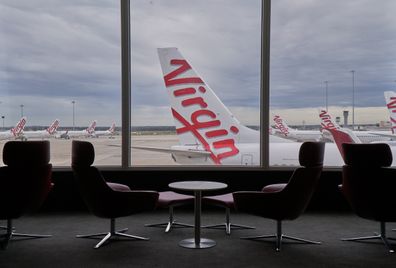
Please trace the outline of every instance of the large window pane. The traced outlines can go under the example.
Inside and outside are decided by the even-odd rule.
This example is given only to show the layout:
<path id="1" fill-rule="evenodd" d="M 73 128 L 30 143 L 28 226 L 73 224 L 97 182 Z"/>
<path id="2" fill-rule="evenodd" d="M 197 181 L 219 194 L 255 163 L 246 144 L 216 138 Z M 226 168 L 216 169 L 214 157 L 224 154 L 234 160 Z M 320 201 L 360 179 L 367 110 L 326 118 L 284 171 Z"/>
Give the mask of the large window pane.
<path id="1" fill-rule="evenodd" d="M 282 124 L 272 132 L 285 132 L 290 139 L 298 135 L 297 142 L 307 139 L 316 139 L 315 133 L 320 135 L 320 113 L 325 120 L 324 126 L 336 125 L 329 122 L 330 117 L 342 127 L 353 129 L 353 133 L 363 142 L 382 141 L 390 139 L 378 134 L 391 134 L 390 128 L 383 123 L 390 120 L 384 97 L 384 91 L 395 90 L 396 54 L 396 20 L 394 15 L 396 10 L 396 1 L 388 0 L 376 2 L 363 0 L 347 1 L 322 0 L 306 1 L 278 0 L 272 2 L 271 57 L 271 121 L 275 126 L 275 121 Z M 285 140 L 274 139 L 270 146 L 270 165 L 291 165 L 297 163 L 298 143 L 296 146 L 296 139 L 288 145 L 282 144 Z M 327 137 L 325 164 L 331 166 L 343 165 L 342 159 L 334 143 L 330 142 Z M 278 148 L 284 148 L 280 156 Z M 287 129 L 287 125 L 297 130 Z"/>
<path id="2" fill-rule="evenodd" d="M 174 0 L 161 1 L 132 1 L 131 9 L 132 47 L 132 165 L 172 165 L 176 164 L 197 165 L 259 165 L 259 132 L 243 126 L 245 125 L 259 130 L 260 55 L 261 37 L 261 1 L 219 0 L 188 1 Z M 156 48 L 168 48 L 159 50 L 162 60 L 161 65 Z M 135 147 L 145 147 L 140 150 Z"/>
<path id="3" fill-rule="evenodd" d="M 29 139 L 51 139 L 51 162 L 56 166 L 70 166 L 71 138 L 87 139 L 94 144 L 96 152 L 96 165 L 120 165 L 121 159 L 120 136 L 94 138 L 93 136 L 102 136 L 114 121 L 117 132 L 120 126 L 120 18 L 119 1 L 99 1 L 91 0 L 67 1 L 49 0 L 31 1 L 27 0 L 15 1 L 2 0 L 0 5 L 0 110 L 2 131 L 6 132 L 17 123 L 21 116 L 26 116 L 26 125 L 22 137 Z M 56 133 L 49 138 L 45 131 L 41 133 L 36 130 L 44 130 L 56 119 L 59 119 L 59 127 Z M 96 119 L 96 130 L 90 134 L 83 132 Z M 0 144 L 1 148 L 6 141 L 13 137 L 1 139 Z M 69 136 L 70 139 L 62 139 Z"/>

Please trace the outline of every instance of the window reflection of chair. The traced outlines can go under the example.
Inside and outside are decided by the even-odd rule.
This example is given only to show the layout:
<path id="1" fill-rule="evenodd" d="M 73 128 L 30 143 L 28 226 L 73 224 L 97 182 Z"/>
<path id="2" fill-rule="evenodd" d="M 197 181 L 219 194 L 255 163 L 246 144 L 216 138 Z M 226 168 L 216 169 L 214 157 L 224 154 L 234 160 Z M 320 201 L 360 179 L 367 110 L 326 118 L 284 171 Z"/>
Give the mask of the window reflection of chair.
<path id="1" fill-rule="evenodd" d="M 89 210 L 97 217 L 110 219 L 110 228 L 109 232 L 84 235 L 78 235 L 77 238 L 92 238 L 100 236 L 105 236 L 94 248 L 98 248 L 114 237 L 121 237 L 138 240 L 149 240 L 146 238 L 123 233 L 129 229 L 115 230 L 115 219 L 119 217 L 128 216 L 137 213 L 154 209 L 158 198 L 159 193 L 152 191 L 133 191 L 126 185 L 115 183 L 109 183 L 104 180 L 101 173 L 96 167 L 92 166 L 95 156 L 94 147 L 90 142 L 73 140 L 72 145 L 72 168 L 81 194 Z"/>
<path id="2" fill-rule="evenodd" d="M 260 191 L 249 191 L 233 192 L 236 209 L 240 211 L 259 216 L 276 220 L 277 224 L 277 231 L 275 235 L 254 236 L 250 237 L 242 237 L 245 239 L 276 238 L 276 250 L 280 252 L 281 248 L 282 239 L 288 239 L 304 243 L 321 244 L 318 242 L 289 236 L 282 234 L 282 220 L 293 220 L 299 217 L 305 210 L 314 192 L 322 170 L 325 144 L 318 142 L 306 142 L 301 145 L 299 153 L 299 161 L 301 166 L 295 170 L 287 184 L 275 184 L 266 186 Z"/>
<path id="3" fill-rule="evenodd" d="M 49 141 L 10 141 L 4 144 L 3 153 L 3 161 L 6 166 L 0 167 L 0 179 L 1 183 L 0 192 L 0 219 L 7 220 L 6 233 L 0 236 L 4 238 L 2 242 L 2 247 L 6 248 L 10 240 L 14 237 L 41 238 L 49 237 L 52 235 L 27 234 L 23 234 L 15 232 L 12 221 L 23 215 L 37 210 L 45 200 L 52 186 L 51 181 L 51 177 L 52 165 L 49 163 L 50 159 L 50 145 Z"/>
<path id="4" fill-rule="evenodd" d="M 396 198 L 394 197 L 396 186 L 396 169 L 389 168 L 393 160 L 391 151 L 389 145 L 377 143 L 379 144 L 343 144 L 344 160 L 346 164 L 343 167 L 343 181 L 341 190 L 353 210 L 358 216 L 369 220 L 373 220 L 380 223 L 380 233 L 373 236 L 369 236 L 352 238 L 344 238 L 343 241 L 361 241 L 377 239 L 382 241 L 390 252 L 394 252 L 388 240 L 396 240 L 395 238 L 390 238 L 386 236 L 386 222 L 396 222 Z"/>
<path id="5" fill-rule="evenodd" d="M 159 192 L 159 197 L 157 205 L 158 208 L 169 208 L 169 214 L 168 222 L 157 223 L 151 224 L 146 224 L 145 227 L 165 227 L 165 233 L 170 232 L 172 228 L 177 227 L 177 228 L 184 227 L 193 227 L 193 225 L 180 222 L 177 222 L 174 218 L 174 207 L 179 206 L 190 204 L 194 202 L 194 196 L 181 194 L 171 191 L 166 191 L 162 192 Z"/>
<path id="6" fill-rule="evenodd" d="M 211 196 L 206 196 L 202 199 L 204 203 L 225 208 L 225 223 L 220 224 L 210 225 L 203 226 L 203 228 L 224 228 L 227 235 L 230 235 L 232 229 L 254 229 L 255 227 L 231 223 L 230 218 L 230 211 L 235 208 L 234 205 L 234 200 L 231 192 L 226 194 Z"/>

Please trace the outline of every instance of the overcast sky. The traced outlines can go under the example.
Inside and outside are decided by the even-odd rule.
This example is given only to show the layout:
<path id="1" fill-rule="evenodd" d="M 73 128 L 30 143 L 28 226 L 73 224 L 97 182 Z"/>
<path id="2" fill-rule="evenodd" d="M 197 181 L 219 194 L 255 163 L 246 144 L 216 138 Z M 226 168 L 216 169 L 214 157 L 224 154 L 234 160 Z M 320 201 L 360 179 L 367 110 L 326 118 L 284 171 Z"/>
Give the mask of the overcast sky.
<path id="1" fill-rule="evenodd" d="M 0 114 L 6 116 L 5 125 L 14 125 L 21 113 L 21 103 L 30 125 L 46 125 L 59 117 L 62 126 L 72 125 L 72 100 L 75 100 L 76 125 L 86 126 L 95 118 L 100 126 L 109 126 L 113 120 L 120 125 L 120 31 L 119 0 L 34 0 L 0 0 Z M 355 100 L 357 122 L 387 120 L 383 91 L 396 89 L 396 0 L 373 1 L 369 0 L 277 0 L 272 2 L 271 59 L 271 110 L 281 113 L 291 123 L 318 123 L 317 108 L 325 106 L 325 81 L 328 81 L 328 102 L 331 112 L 337 113 L 344 109 L 350 109 L 352 102 L 352 75 L 351 70 L 355 70 Z M 137 125 L 173 125 L 156 49 L 160 47 L 178 47 L 196 70 L 240 120 L 246 124 L 257 124 L 259 120 L 260 46 L 261 1 L 247 0 L 132 0 L 132 124 Z"/>

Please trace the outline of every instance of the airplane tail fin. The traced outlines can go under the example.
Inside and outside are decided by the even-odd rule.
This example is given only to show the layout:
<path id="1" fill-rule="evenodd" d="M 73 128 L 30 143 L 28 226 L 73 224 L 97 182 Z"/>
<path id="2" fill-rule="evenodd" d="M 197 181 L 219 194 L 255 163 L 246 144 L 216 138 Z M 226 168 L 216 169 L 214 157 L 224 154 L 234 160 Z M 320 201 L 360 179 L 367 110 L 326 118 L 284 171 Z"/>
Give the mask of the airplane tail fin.
<path id="1" fill-rule="evenodd" d="M 59 126 L 59 119 L 55 119 L 53 123 L 47 128 L 47 132 L 52 135 L 53 134 L 57 131 L 57 129 Z"/>
<path id="2" fill-rule="evenodd" d="M 11 129 L 11 131 L 14 136 L 14 137 L 18 137 L 21 133 L 22 134 L 24 128 L 26 123 L 26 117 L 22 117 L 18 122 L 15 127 Z"/>
<path id="3" fill-rule="evenodd" d="M 389 112 L 390 117 L 391 127 L 392 134 L 396 134 L 396 92 L 392 91 L 385 91 L 384 94 L 385 99 L 387 108 Z"/>
<path id="4" fill-rule="evenodd" d="M 114 121 L 109 129 L 108 128 L 109 133 L 114 133 L 115 129 L 115 124 Z"/>
<path id="5" fill-rule="evenodd" d="M 91 124 L 86 130 L 89 134 L 93 134 L 95 130 L 97 122 L 95 119 Z"/>
<path id="6" fill-rule="evenodd" d="M 246 143 L 259 140 L 258 132 L 246 127 L 241 124 L 221 101 L 212 90 L 196 72 L 185 58 L 181 54 L 177 48 L 158 48 L 158 53 L 164 80 L 170 101 L 172 114 L 174 118 L 177 134 L 181 145 L 193 145 L 202 146 L 206 151 L 210 151 L 213 159 L 215 163 L 220 163 L 221 158 L 228 157 L 238 154 L 239 150 L 235 146 L 235 142 Z"/>
<path id="7" fill-rule="evenodd" d="M 324 129 L 340 129 L 341 127 L 334 121 L 329 113 L 325 110 L 320 110 L 319 112 L 319 116 L 321 120 L 321 128 Z"/>
<path id="8" fill-rule="evenodd" d="M 362 143 L 358 137 L 354 134 L 352 130 L 345 128 L 327 128 L 323 129 L 324 132 L 328 132 L 332 135 L 333 139 L 336 144 L 339 151 L 343 159 L 344 159 L 344 153 L 342 148 L 342 144 L 345 143 Z"/>
<path id="9" fill-rule="evenodd" d="M 285 121 L 279 115 L 275 115 L 273 116 L 273 120 L 275 123 L 275 129 L 277 129 L 282 135 L 287 136 L 289 135 L 291 129 L 292 130 L 294 129 L 289 128 Z"/>

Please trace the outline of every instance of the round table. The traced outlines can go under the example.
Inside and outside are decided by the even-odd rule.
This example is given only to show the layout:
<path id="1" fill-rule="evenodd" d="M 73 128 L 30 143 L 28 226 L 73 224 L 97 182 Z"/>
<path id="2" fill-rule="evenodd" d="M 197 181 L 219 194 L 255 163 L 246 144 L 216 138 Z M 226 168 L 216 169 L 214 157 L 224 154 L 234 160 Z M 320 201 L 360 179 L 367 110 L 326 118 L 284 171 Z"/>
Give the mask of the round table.
<path id="1" fill-rule="evenodd" d="M 201 228 L 201 209 L 202 191 L 210 191 L 223 189 L 227 187 L 227 184 L 217 182 L 207 181 L 181 181 L 179 182 L 174 182 L 169 184 L 169 187 L 173 189 L 187 191 L 193 191 L 195 196 L 194 209 L 195 219 L 195 223 L 194 232 L 195 234 L 194 238 L 186 239 L 179 242 L 179 245 L 182 247 L 194 249 L 210 248 L 216 245 L 216 242 L 213 240 L 205 238 L 201 238 L 200 230 Z"/>

